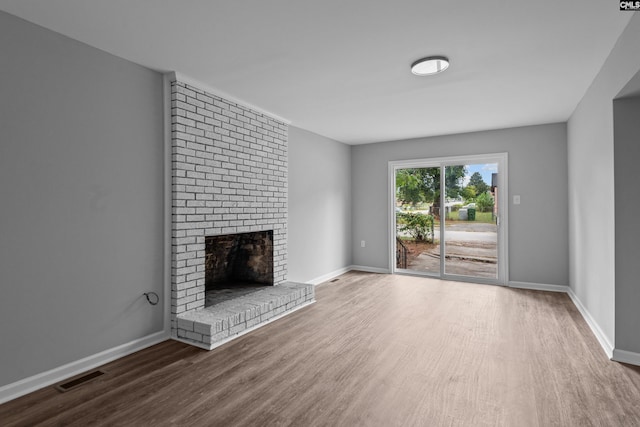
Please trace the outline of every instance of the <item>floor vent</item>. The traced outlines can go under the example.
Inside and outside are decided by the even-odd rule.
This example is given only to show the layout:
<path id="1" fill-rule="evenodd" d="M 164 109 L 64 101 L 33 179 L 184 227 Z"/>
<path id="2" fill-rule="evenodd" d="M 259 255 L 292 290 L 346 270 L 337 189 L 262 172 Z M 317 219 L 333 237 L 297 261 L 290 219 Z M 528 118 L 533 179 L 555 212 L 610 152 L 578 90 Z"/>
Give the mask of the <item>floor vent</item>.
<path id="1" fill-rule="evenodd" d="M 330 281 L 331 283 L 341 280 L 337 278 Z"/>
<path id="2" fill-rule="evenodd" d="M 102 371 L 98 370 L 89 373 L 80 377 L 62 384 L 56 385 L 55 387 L 58 391 L 62 392 L 66 392 L 96 378 L 101 376 L 106 373 Z"/>

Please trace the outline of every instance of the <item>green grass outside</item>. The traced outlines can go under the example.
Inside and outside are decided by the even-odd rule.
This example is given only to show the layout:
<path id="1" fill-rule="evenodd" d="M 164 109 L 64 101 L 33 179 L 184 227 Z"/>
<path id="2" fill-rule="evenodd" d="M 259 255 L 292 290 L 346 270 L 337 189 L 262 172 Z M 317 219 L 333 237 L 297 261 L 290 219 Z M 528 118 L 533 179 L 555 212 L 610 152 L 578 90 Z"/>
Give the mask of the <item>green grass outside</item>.
<path id="1" fill-rule="evenodd" d="M 492 212 L 480 212 L 476 211 L 476 220 L 472 221 L 464 220 L 460 221 L 460 219 L 458 216 L 458 210 L 447 215 L 447 221 L 473 222 L 483 222 L 489 224 L 495 224 L 495 220 Z M 433 226 L 440 227 L 440 221 L 436 219 Z M 398 220 L 398 224 L 403 224 L 402 220 Z"/>
<path id="2" fill-rule="evenodd" d="M 493 217 L 492 212 L 480 212 L 476 211 L 475 221 L 471 222 L 489 223 L 493 223 L 495 222 Z M 447 220 L 454 221 L 459 221 L 459 212 L 455 211 L 447 215 Z M 467 220 L 462 220 L 465 221 Z"/>

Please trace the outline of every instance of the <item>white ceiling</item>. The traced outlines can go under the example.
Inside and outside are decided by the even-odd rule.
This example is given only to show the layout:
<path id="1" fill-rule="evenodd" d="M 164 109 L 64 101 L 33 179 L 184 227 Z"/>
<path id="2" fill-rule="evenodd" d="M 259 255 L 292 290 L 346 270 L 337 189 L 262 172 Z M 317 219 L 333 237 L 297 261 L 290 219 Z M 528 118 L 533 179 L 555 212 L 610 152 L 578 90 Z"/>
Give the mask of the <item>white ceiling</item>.
<path id="1" fill-rule="evenodd" d="M 176 71 L 217 90 L 286 119 L 297 126 L 346 143 L 354 144 L 564 121 L 568 119 L 601 66 L 633 13 L 619 11 L 617 2 L 598 0 L 393 0 L 5 0 L 0 0 L 0 9 L 131 61 L 161 71 Z M 450 57 L 451 68 L 438 76 L 418 77 L 410 74 L 410 63 L 421 57 L 439 54 Z"/>

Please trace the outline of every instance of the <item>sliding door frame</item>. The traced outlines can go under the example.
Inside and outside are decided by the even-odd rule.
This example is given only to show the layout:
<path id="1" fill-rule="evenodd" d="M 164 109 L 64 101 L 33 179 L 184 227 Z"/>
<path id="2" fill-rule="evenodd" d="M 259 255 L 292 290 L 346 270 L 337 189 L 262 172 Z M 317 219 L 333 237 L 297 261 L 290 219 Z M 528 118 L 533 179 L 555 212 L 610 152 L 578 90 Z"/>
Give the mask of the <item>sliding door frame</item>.
<path id="1" fill-rule="evenodd" d="M 393 161 L 388 162 L 388 220 L 389 242 L 389 270 L 393 274 L 406 274 L 441 278 L 447 280 L 466 281 L 478 283 L 494 284 L 506 286 L 508 282 L 509 271 L 508 250 L 508 153 L 489 153 L 488 154 L 417 159 Z M 441 257 L 439 273 L 432 273 L 406 270 L 396 268 L 396 186 L 395 179 L 397 170 L 409 168 L 422 168 L 437 167 L 442 168 L 447 166 L 479 163 L 498 163 L 498 224 L 497 228 L 498 250 L 498 272 L 496 279 L 459 275 L 446 274 L 444 268 L 444 258 Z M 444 182 L 445 174 L 441 173 L 440 207 L 445 206 L 444 200 L 446 196 Z M 444 236 L 445 228 L 441 219 L 440 234 L 440 244 L 443 252 L 445 243 Z"/>

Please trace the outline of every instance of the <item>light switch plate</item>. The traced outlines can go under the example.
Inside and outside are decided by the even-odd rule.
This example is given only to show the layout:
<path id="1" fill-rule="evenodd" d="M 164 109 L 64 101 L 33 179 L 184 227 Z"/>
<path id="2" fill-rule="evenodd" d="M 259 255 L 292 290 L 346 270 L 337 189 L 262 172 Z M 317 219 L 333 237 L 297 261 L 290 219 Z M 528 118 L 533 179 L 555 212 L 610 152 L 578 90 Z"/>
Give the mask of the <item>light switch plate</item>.
<path id="1" fill-rule="evenodd" d="M 513 204 L 516 205 L 520 205 L 521 203 L 521 199 L 520 195 L 514 195 L 513 198 Z"/>

